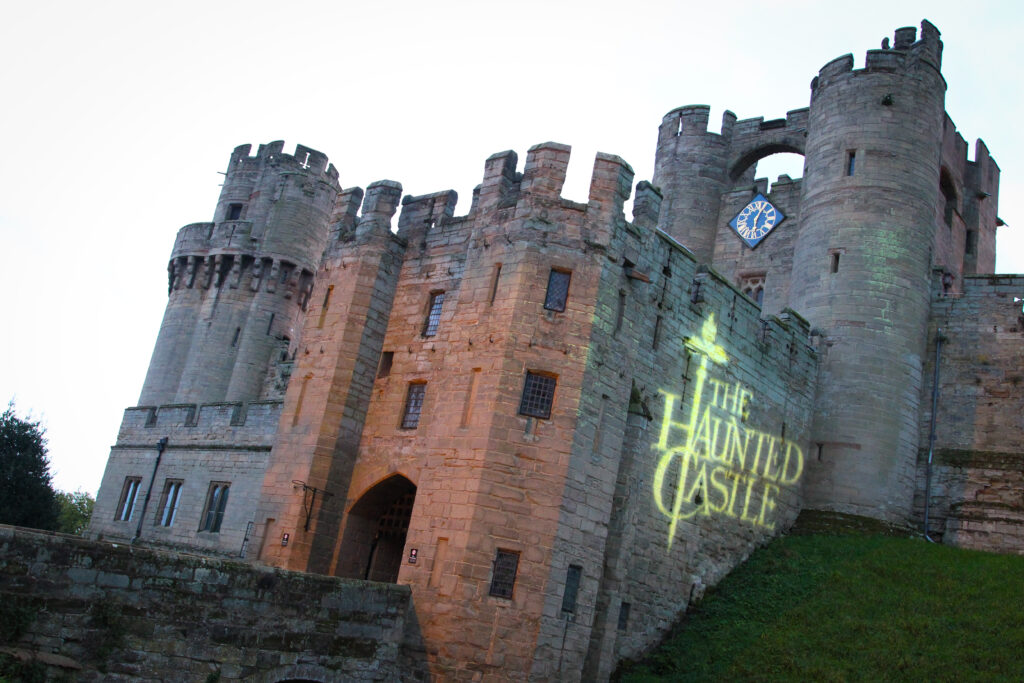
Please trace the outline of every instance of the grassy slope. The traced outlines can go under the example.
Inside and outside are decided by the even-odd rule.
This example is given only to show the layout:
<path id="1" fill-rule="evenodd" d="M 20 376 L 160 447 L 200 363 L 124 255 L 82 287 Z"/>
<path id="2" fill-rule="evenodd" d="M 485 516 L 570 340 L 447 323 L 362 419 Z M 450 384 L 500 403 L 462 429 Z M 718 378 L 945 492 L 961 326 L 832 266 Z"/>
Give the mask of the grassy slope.
<path id="1" fill-rule="evenodd" d="M 817 681 L 876 680 L 1024 680 L 1024 558 L 960 550 L 912 539 L 877 536 L 808 535 L 781 538 L 755 553 L 751 559 L 731 574 L 689 614 L 673 636 L 642 663 L 623 672 L 622 681 L 812 680 Z"/>

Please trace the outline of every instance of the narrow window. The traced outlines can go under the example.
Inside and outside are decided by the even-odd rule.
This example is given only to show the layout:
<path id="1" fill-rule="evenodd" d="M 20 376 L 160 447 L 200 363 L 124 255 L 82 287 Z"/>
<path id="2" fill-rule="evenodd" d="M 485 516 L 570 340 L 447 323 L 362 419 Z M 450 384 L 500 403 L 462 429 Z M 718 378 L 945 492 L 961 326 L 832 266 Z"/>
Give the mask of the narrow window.
<path id="1" fill-rule="evenodd" d="M 657 350 L 659 346 L 660 340 L 662 322 L 663 318 L 659 314 L 656 319 L 652 342 L 652 349 Z"/>
<path id="2" fill-rule="evenodd" d="M 448 542 L 448 538 L 438 538 L 433 561 L 429 583 L 430 587 L 435 588 L 439 586 L 443 575 L 443 567 L 447 558 Z"/>
<path id="3" fill-rule="evenodd" d="M 228 208 L 227 220 L 237 220 L 240 218 L 243 206 L 242 204 L 238 203 L 231 203 Z"/>
<path id="4" fill-rule="evenodd" d="M 180 480 L 166 480 L 163 492 L 156 522 L 157 526 L 170 527 L 173 525 L 176 516 L 182 483 Z"/>
<path id="5" fill-rule="evenodd" d="M 407 395 L 401 424 L 401 428 L 406 429 L 417 429 L 420 418 L 425 394 L 426 383 L 421 382 L 419 383 L 413 383 L 408 385 Z"/>
<path id="6" fill-rule="evenodd" d="M 444 291 L 431 293 L 427 318 L 426 318 L 423 331 L 421 336 L 428 337 L 435 336 L 438 330 L 442 308 L 445 296 Z"/>
<path id="7" fill-rule="evenodd" d="M 213 482 L 210 486 L 205 511 L 199 531 L 208 531 L 212 533 L 216 533 L 220 531 L 221 526 L 228 498 L 230 484 L 222 482 Z"/>
<path id="8" fill-rule="evenodd" d="M 237 327 L 234 333 L 233 338 L 231 344 L 232 347 L 236 347 L 240 334 L 240 327 Z"/>
<path id="9" fill-rule="evenodd" d="M 494 560 L 492 570 L 492 579 L 488 595 L 504 598 L 512 599 L 519 558 L 519 552 L 499 549 Z"/>
<path id="10" fill-rule="evenodd" d="M 855 151 L 847 151 L 846 176 L 853 176 L 855 172 L 855 166 L 856 156 Z"/>
<path id="11" fill-rule="evenodd" d="M 384 378 L 389 376 L 392 368 L 394 352 L 390 351 L 384 351 L 381 356 L 380 364 L 378 369 L 377 378 Z"/>
<path id="12" fill-rule="evenodd" d="M 268 323 L 266 334 L 268 337 L 271 333 L 275 315 L 274 313 L 271 313 Z"/>
<path id="13" fill-rule="evenodd" d="M 480 376 L 481 368 L 473 368 L 472 370 L 469 389 L 467 393 L 460 423 L 460 427 L 467 427 L 471 418 L 473 407 L 476 401 L 477 394 L 478 382 Z"/>
<path id="14" fill-rule="evenodd" d="M 557 379 L 553 376 L 531 372 L 527 372 L 519 410 L 519 414 L 544 419 L 550 418 L 554 392 Z"/>
<path id="15" fill-rule="evenodd" d="M 969 255 L 975 254 L 977 247 L 977 231 L 973 230 L 967 230 L 965 236 L 965 253 Z"/>
<path id="16" fill-rule="evenodd" d="M 621 602 L 620 609 L 618 617 L 617 630 L 622 631 L 626 631 L 628 627 L 629 616 L 631 604 L 627 602 Z"/>
<path id="17" fill-rule="evenodd" d="M 564 311 L 566 306 L 568 291 L 572 272 L 553 269 L 550 272 L 545 299 L 544 308 L 548 310 L 557 311 Z"/>
<path id="18" fill-rule="evenodd" d="M 618 306 L 616 315 L 616 319 L 614 331 L 617 333 L 621 330 L 623 323 L 627 297 L 625 290 L 620 290 L 618 297 Z"/>
<path id="19" fill-rule="evenodd" d="M 115 514 L 115 521 L 130 521 L 133 513 L 138 492 L 141 482 L 141 477 L 127 477 L 124 482 L 120 499 Z"/>
<path id="20" fill-rule="evenodd" d="M 325 321 L 327 312 L 329 309 L 330 298 L 334 288 L 334 285 L 329 285 L 325 294 L 318 322 L 318 328 L 323 328 Z"/>
<path id="21" fill-rule="evenodd" d="M 954 213 L 956 208 L 957 200 L 956 190 L 950 177 L 946 170 L 942 169 L 940 176 L 940 190 L 944 200 L 943 215 L 944 221 L 950 229 L 952 226 Z"/>
<path id="22" fill-rule="evenodd" d="M 834 252 L 831 254 L 830 267 L 830 273 L 837 273 L 839 265 L 840 257 L 840 252 Z"/>
<path id="23" fill-rule="evenodd" d="M 566 582 L 561 609 L 562 613 L 573 613 L 575 610 L 582 570 L 581 566 L 577 565 L 570 565 L 567 571 Z"/>
<path id="24" fill-rule="evenodd" d="M 502 267 L 502 263 L 497 263 L 495 267 L 492 285 L 489 302 L 492 306 L 495 301 Z"/>
<path id="25" fill-rule="evenodd" d="M 308 382 L 312 377 L 311 373 L 303 377 L 299 392 L 298 398 L 296 402 L 295 411 L 292 418 L 292 426 L 295 427 L 298 423 L 303 406 L 304 398 L 307 390 Z"/>

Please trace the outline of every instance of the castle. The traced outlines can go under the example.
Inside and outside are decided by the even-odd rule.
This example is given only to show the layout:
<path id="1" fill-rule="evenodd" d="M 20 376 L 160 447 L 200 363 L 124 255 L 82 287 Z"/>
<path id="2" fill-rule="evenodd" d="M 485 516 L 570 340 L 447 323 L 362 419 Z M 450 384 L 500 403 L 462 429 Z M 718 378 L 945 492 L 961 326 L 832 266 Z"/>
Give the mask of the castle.
<path id="1" fill-rule="evenodd" d="M 411 585 L 421 643 L 433 676 L 445 680 L 598 680 L 657 641 L 689 604 L 763 542 L 791 526 L 801 508 L 849 513 L 923 527 L 929 537 L 972 547 L 1024 552 L 1024 397 L 1022 355 L 1024 277 L 994 276 L 999 169 L 980 140 L 972 156 L 945 110 L 939 32 L 926 20 L 920 28 L 900 28 L 855 71 L 850 54 L 826 64 L 811 84 L 811 104 L 777 120 L 723 118 L 719 134 L 708 131 L 709 108 L 691 105 L 668 112 L 658 129 L 655 176 L 634 186 L 634 171 L 619 157 L 598 153 L 586 204 L 560 197 L 571 148 L 551 142 L 530 148 L 521 172 L 511 150 L 490 156 L 468 213 L 457 217 L 454 191 L 407 197 L 393 180 L 344 190 L 326 156 L 302 145 L 286 155 L 281 142 L 233 150 L 212 222 L 187 225 L 178 232 L 168 267 L 169 301 L 137 407 L 127 409 L 98 494 L 90 536 L 248 560 L 280 568 Z M 756 161 L 780 151 L 804 155 L 804 178 L 756 179 Z"/>

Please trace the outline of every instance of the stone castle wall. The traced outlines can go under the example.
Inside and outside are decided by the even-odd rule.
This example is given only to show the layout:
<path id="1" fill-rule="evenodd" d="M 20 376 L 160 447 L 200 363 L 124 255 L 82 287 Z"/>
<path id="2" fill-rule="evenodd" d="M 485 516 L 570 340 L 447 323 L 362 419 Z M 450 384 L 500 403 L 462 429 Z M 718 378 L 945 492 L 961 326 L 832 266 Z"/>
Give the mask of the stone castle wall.
<path id="1" fill-rule="evenodd" d="M 940 338 L 938 389 L 934 424 L 935 443 L 932 455 L 929 515 L 929 532 L 938 539 L 964 547 L 1024 554 L 1024 359 L 1024 276 L 967 276 L 962 294 L 941 296 L 941 283 L 937 282 L 930 329 L 927 374 L 927 399 L 923 406 L 915 509 L 917 518 L 923 521 L 929 439 L 931 431 L 936 339 Z"/>
<path id="2" fill-rule="evenodd" d="M 241 563 L 168 553 L 0 526 L 0 612 L 6 632 L 3 653 L 40 660 L 51 678 L 81 681 L 200 681 L 216 675 L 221 681 L 393 681 L 414 678 L 421 665 L 404 656 L 403 642 L 411 616 L 409 588 L 402 586 L 357 582 L 257 567 Z"/>
<path id="3" fill-rule="evenodd" d="M 247 404 L 168 405 L 127 409 L 101 483 L 88 533 L 90 537 L 124 541 L 137 537 L 147 544 L 167 547 L 191 549 L 222 556 L 243 557 L 254 550 L 247 546 L 254 537 L 252 525 L 256 506 L 260 498 L 264 475 L 281 414 L 281 402 L 255 402 Z M 201 530 L 212 481 L 230 483 L 228 503 L 218 533 Z M 172 525 L 164 525 L 162 518 L 166 501 L 163 494 L 171 482 L 181 482 L 180 496 Z M 128 479 L 139 480 L 132 512 L 127 520 L 119 520 L 118 508 Z M 168 439 L 157 468 L 159 439 Z"/>

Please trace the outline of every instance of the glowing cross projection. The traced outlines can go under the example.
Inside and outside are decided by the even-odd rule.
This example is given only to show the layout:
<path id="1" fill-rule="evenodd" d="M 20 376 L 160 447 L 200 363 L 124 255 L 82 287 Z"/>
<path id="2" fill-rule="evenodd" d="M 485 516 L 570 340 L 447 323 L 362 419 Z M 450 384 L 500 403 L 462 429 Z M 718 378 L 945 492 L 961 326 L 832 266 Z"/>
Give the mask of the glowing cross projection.
<path id="1" fill-rule="evenodd" d="M 679 522 L 700 514 L 704 516 L 720 515 L 771 530 L 775 528 L 774 509 L 782 486 L 791 486 L 798 482 L 803 470 L 803 453 L 797 444 L 775 435 L 748 428 L 749 406 L 754 394 L 739 383 L 731 384 L 708 376 L 710 366 L 727 366 L 729 359 L 723 348 L 716 344 L 717 328 L 713 314 L 704 322 L 699 336 L 687 338 L 684 343 L 687 349 L 700 357 L 688 423 L 678 422 L 671 418 L 682 396 L 662 390 L 665 400 L 659 439 L 655 447 L 662 454 L 655 471 L 653 485 L 656 508 L 669 519 L 668 548 L 672 546 Z M 671 494 L 671 505 L 667 504 L 666 491 Z"/>

